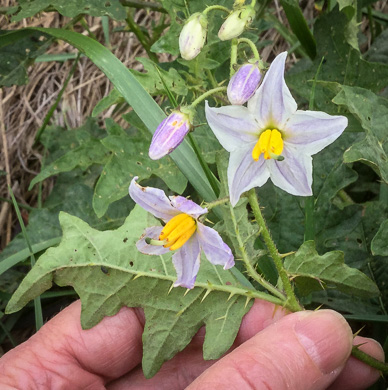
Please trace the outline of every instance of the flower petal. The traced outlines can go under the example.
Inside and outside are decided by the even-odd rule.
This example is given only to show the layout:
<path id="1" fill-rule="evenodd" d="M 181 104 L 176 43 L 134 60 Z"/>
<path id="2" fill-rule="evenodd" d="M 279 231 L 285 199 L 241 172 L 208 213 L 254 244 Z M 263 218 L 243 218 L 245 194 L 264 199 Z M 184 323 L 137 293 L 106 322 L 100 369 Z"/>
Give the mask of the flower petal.
<path id="1" fill-rule="evenodd" d="M 206 208 L 203 208 L 192 201 L 184 197 L 180 196 L 169 196 L 172 205 L 178 210 L 183 213 L 190 215 L 196 219 L 201 215 L 202 215 L 208 212 Z"/>
<path id="2" fill-rule="evenodd" d="M 347 118 L 343 116 L 332 116 L 323 112 L 315 111 L 305 111 L 299 110 L 294 114 L 293 114 L 283 129 L 285 133 L 285 142 L 299 148 L 300 151 L 310 155 L 317 153 L 333 142 L 340 136 L 347 126 L 348 122 Z"/>
<path id="3" fill-rule="evenodd" d="M 265 184 L 270 175 L 266 165 L 266 160 L 262 157 L 257 161 L 253 160 L 252 155 L 252 150 L 256 143 L 251 143 L 244 147 L 231 152 L 229 161 L 228 172 L 228 182 L 230 199 L 232 206 L 236 205 L 242 193 L 254 187 L 259 187 Z"/>
<path id="4" fill-rule="evenodd" d="M 169 200 L 163 191 L 159 189 L 151 187 L 143 187 L 136 183 L 137 176 L 132 179 L 129 188 L 129 193 L 132 199 L 144 209 L 152 214 L 156 217 L 167 221 L 180 212 L 171 205 Z"/>
<path id="5" fill-rule="evenodd" d="M 146 228 L 144 232 L 139 241 L 137 241 L 136 246 L 139 251 L 144 254 L 153 255 L 161 255 L 166 253 L 169 252 L 169 248 L 165 248 L 162 246 L 158 246 L 147 244 L 145 241 L 146 238 L 149 238 L 158 240 L 160 234 L 163 228 L 162 226 L 156 226 L 152 227 Z"/>
<path id="6" fill-rule="evenodd" d="M 193 288 L 199 268 L 200 264 L 200 248 L 196 233 L 185 243 L 185 245 L 181 248 L 173 255 L 172 260 L 177 273 L 178 278 L 174 284 L 174 287 L 180 286 L 185 287 L 189 289 Z"/>
<path id="7" fill-rule="evenodd" d="M 286 121 L 297 109 L 297 105 L 286 84 L 284 78 L 285 61 L 287 56 L 287 52 L 283 52 L 275 58 L 265 76 L 261 85 L 252 98 L 248 101 L 248 109 L 256 118 L 263 130 L 272 127 L 281 129 Z"/>
<path id="8" fill-rule="evenodd" d="M 230 152 L 240 147 L 249 142 L 257 141 L 260 128 L 257 123 L 254 116 L 250 113 L 246 107 L 231 105 L 218 108 L 211 108 L 206 101 L 205 110 L 207 120 L 210 127 L 221 144 L 226 150 Z"/>
<path id="9" fill-rule="evenodd" d="M 221 237 L 217 231 L 198 222 L 197 224 L 198 240 L 201 248 L 204 252 L 207 258 L 212 264 L 217 265 L 223 265 L 224 269 L 228 269 L 234 266 L 234 257 L 228 245 L 224 243 Z"/>
<path id="10" fill-rule="evenodd" d="M 271 159 L 267 161 L 267 165 L 270 172 L 270 177 L 274 185 L 293 195 L 302 196 L 308 196 L 312 195 L 312 191 L 311 187 L 312 183 L 312 157 L 306 154 L 300 153 L 298 149 L 288 145 L 283 151 L 282 155 L 286 158 L 282 161 L 278 161 Z"/>

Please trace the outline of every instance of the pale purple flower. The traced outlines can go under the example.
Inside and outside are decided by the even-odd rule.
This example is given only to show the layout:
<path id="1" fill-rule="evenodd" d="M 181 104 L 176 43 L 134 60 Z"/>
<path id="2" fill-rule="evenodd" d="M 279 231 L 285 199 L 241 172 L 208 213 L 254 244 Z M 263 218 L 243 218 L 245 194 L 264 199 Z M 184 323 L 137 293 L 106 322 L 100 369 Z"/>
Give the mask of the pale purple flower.
<path id="1" fill-rule="evenodd" d="M 191 123 L 188 115 L 178 110 L 174 110 L 171 114 L 162 121 L 157 128 L 153 136 L 149 150 L 149 157 L 154 160 L 159 159 L 172 152 L 184 139 L 184 138 L 191 129 Z"/>
<path id="2" fill-rule="evenodd" d="M 134 177 L 129 188 L 129 193 L 133 200 L 144 209 L 165 222 L 165 227 L 157 226 L 147 228 L 145 232 L 136 245 L 140 252 L 151 255 L 161 255 L 174 249 L 172 260 L 178 277 L 174 285 L 193 289 L 200 264 L 200 255 L 202 250 L 210 262 L 215 265 L 223 265 L 224 270 L 234 266 L 234 258 L 230 249 L 215 230 L 206 226 L 198 220 L 200 216 L 207 213 L 207 209 L 201 207 L 192 201 L 180 196 L 173 196 L 167 197 L 163 191 L 156 188 L 139 186 L 136 181 L 139 177 Z M 184 237 L 184 244 L 175 250 L 174 245 L 179 246 L 177 241 L 158 246 L 147 243 L 148 239 L 162 242 L 161 237 L 163 231 L 174 222 L 169 223 L 173 218 L 182 220 L 175 224 L 176 228 L 167 234 L 165 238 L 175 236 Z"/>
<path id="3" fill-rule="evenodd" d="M 227 89 L 227 95 L 230 102 L 234 105 L 241 105 L 245 103 L 252 97 L 259 85 L 262 76 L 259 68 L 257 64 L 246 63 L 239 68 L 237 72 L 233 75 L 229 82 Z"/>
<path id="4" fill-rule="evenodd" d="M 206 102 L 206 115 L 209 125 L 224 148 L 231 153 L 228 168 L 228 183 L 231 202 L 233 206 L 237 203 L 241 194 L 249 189 L 262 186 L 270 177 L 274 184 L 290 194 L 300 196 L 307 196 L 312 195 L 312 156 L 333 142 L 342 134 L 348 123 L 347 118 L 343 116 L 332 116 L 322 112 L 297 110 L 297 105 L 290 92 L 284 80 L 284 69 L 287 52 L 283 52 L 276 57 L 265 76 L 261 85 L 254 95 L 248 102 L 247 107 L 234 105 L 217 108 L 210 108 Z"/>

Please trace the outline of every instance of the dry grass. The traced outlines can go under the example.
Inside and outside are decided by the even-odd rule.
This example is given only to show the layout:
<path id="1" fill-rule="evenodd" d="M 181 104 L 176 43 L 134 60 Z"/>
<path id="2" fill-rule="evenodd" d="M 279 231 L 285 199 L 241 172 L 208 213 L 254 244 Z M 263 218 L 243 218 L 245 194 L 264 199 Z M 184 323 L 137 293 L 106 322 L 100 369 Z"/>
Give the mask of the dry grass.
<path id="1" fill-rule="evenodd" d="M 38 203 L 38 190 L 27 191 L 30 181 L 40 170 L 43 148 L 34 145 L 35 135 L 41 126 L 48 111 L 54 103 L 73 64 L 73 60 L 64 62 L 45 62 L 37 63 L 29 69 L 29 83 L 24 86 L 14 86 L 0 91 L 0 120 L 1 128 L 0 147 L 2 151 L 0 158 L 0 169 L 10 173 L 5 181 L 3 176 L 0 182 L 0 197 L 8 198 L 7 182 L 12 187 L 18 202 L 35 207 Z M 91 61 L 84 57 L 80 59 L 76 70 L 53 116 L 52 123 L 70 128 L 81 126 L 90 115 L 97 102 L 111 91 L 112 85 L 106 77 Z M 114 54 L 128 67 L 141 70 L 142 66 L 134 58 L 146 55 L 133 33 L 112 33 L 110 43 Z M 30 26 L 61 28 L 70 20 L 56 13 L 46 13 L 34 18 L 30 18 L 19 23 L 8 23 L 4 16 L 0 16 L 0 28 L 5 29 L 13 29 Z M 8 202 L 2 202 L 0 209 L 0 249 L 4 248 L 9 242 L 14 234 L 14 227 L 18 226 L 16 216 Z M 101 42 L 104 42 L 101 18 L 88 17 L 87 22 L 91 30 Z M 159 15 L 139 9 L 134 19 L 142 25 L 147 26 Z M 59 41 L 51 47 L 48 53 L 70 53 L 75 51 L 70 45 Z M 49 193 L 53 182 L 48 180 L 44 183 L 42 195 L 43 200 Z M 114 118 L 113 107 L 104 113 L 103 117 L 111 117 L 120 122 L 120 118 Z M 111 30 L 119 24 L 110 21 Z M 27 218 L 27 212 L 22 214 Z"/>

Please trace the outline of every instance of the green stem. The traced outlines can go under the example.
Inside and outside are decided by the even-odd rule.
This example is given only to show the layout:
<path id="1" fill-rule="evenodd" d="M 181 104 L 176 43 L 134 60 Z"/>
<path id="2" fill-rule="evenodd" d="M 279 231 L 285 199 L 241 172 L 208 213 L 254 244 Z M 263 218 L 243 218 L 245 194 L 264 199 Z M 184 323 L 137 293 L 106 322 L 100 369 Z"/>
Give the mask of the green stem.
<path id="1" fill-rule="evenodd" d="M 305 198 L 305 224 L 304 241 L 314 240 L 315 236 L 315 232 L 314 213 L 314 207 L 315 201 L 314 196 L 310 196 Z"/>
<path id="2" fill-rule="evenodd" d="M 256 194 L 255 190 L 254 188 L 248 191 L 248 199 L 250 204 L 257 223 L 259 225 L 261 234 L 272 258 L 279 274 L 279 276 L 283 284 L 284 291 L 285 291 L 287 298 L 288 307 L 294 312 L 302 310 L 302 308 L 297 300 L 295 295 L 290 281 L 287 274 L 286 270 L 284 269 L 282 260 L 279 254 L 275 244 L 266 225 L 266 223 L 260 209 L 259 203 Z"/>
<path id="3" fill-rule="evenodd" d="M 127 0 L 120 0 L 120 3 L 124 6 L 140 9 L 148 8 L 152 11 L 156 11 L 162 13 L 167 13 L 167 10 L 160 5 L 160 4 L 142 1 L 138 1 L 134 0 L 131 1 Z"/>
<path id="4" fill-rule="evenodd" d="M 256 4 L 256 0 L 252 0 L 250 5 L 253 9 L 254 8 Z"/>
<path id="5" fill-rule="evenodd" d="M 126 21 L 131 31 L 135 34 L 139 41 L 146 51 L 150 59 L 156 63 L 159 63 L 157 55 L 150 50 L 150 45 L 147 39 L 139 27 L 135 22 L 130 12 L 127 12 L 127 16 Z"/>
<path id="6" fill-rule="evenodd" d="M 218 86 L 218 84 L 210 69 L 206 68 L 206 73 L 211 84 L 213 88 L 217 88 Z"/>
<path id="7" fill-rule="evenodd" d="M 217 93 L 226 91 L 227 89 L 227 87 L 218 87 L 213 89 L 212 89 L 199 96 L 198 98 L 193 101 L 189 107 L 190 108 L 194 108 L 201 102 L 209 96 L 210 96 Z"/>
<path id="8" fill-rule="evenodd" d="M 354 346 L 353 345 L 351 354 L 359 360 L 374 368 L 375 368 L 384 374 L 388 374 L 388 364 L 382 362 L 376 359 L 362 351 L 356 346 Z"/>
<path id="9" fill-rule="evenodd" d="M 31 269 L 35 264 L 36 262 L 34 254 L 31 243 L 28 236 L 20 211 L 13 192 L 11 187 L 9 185 L 8 188 L 17 216 L 23 235 L 30 253 Z M 38 331 L 43 325 L 43 319 L 42 308 L 41 303 L 39 295 L 38 297 L 34 298 L 35 318 L 36 330 Z"/>
<path id="10" fill-rule="evenodd" d="M 234 229 L 239 247 L 238 249 L 240 250 L 244 264 L 248 274 L 256 281 L 274 295 L 281 299 L 283 301 L 283 305 L 286 306 L 287 300 L 283 293 L 281 292 L 275 287 L 270 283 L 264 279 L 261 275 L 257 273 L 256 269 L 253 266 L 248 256 L 243 242 L 240 235 L 236 218 L 231 204 L 229 204 L 230 214 L 234 228 Z M 292 311 L 292 306 L 288 308 Z"/>
<path id="11" fill-rule="evenodd" d="M 228 202 L 230 201 L 230 199 L 228 195 L 227 197 L 221 198 L 211 202 L 205 203 L 204 206 L 205 207 L 209 210 L 210 210 L 215 207 Z"/>
<path id="12" fill-rule="evenodd" d="M 238 44 L 243 43 L 245 43 L 249 45 L 251 50 L 253 53 L 256 60 L 260 61 L 260 56 L 258 51 L 255 45 L 250 39 L 246 38 L 239 38 L 237 42 Z"/>
<path id="13" fill-rule="evenodd" d="M 237 64 L 237 53 L 238 41 L 235 37 L 231 42 L 231 50 L 230 69 L 230 78 L 232 77 L 235 72 L 234 65 Z"/>
<path id="14" fill-rule="evenodd" d="M 225 12 L 229 14 L 231 12 L 228 8 L 218 5 L 212 5 L 214 6 L 209 6 L 203 11 L 203 15 L 205 15 L 209 12 L 215 10 L 219 10 Z"/>
<path id="15" fill-rule="evenodd" d="M 192 135 L 193 134 L 189 133 L 188 138 L 193 149 L 200 163 L 201 167 L 202 167 L 209 182 L 216 196 L 218 196 L 220 191 L 220 185 L 213 173 L 204 159 L 201 152 L 200 151 L 196 141 Z"/>

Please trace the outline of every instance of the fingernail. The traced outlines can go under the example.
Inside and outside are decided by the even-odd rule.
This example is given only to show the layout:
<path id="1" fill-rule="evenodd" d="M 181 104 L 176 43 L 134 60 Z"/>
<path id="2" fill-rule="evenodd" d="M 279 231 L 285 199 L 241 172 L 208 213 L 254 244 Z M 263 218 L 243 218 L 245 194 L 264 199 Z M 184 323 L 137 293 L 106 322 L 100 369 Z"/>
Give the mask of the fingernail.
<path id="1" fill-rule="evenodd" d="M 301 313 L 301 320 L 295 326 L 295 332 L 301 344 L 307 353 L 323 374 L 327 374 L 344 364 L 351 352 L 353 336 L 350 328 L 345 319 L 337 312 L 330 310 L 320 310 L 315 312 L 307 312 Z"/>

